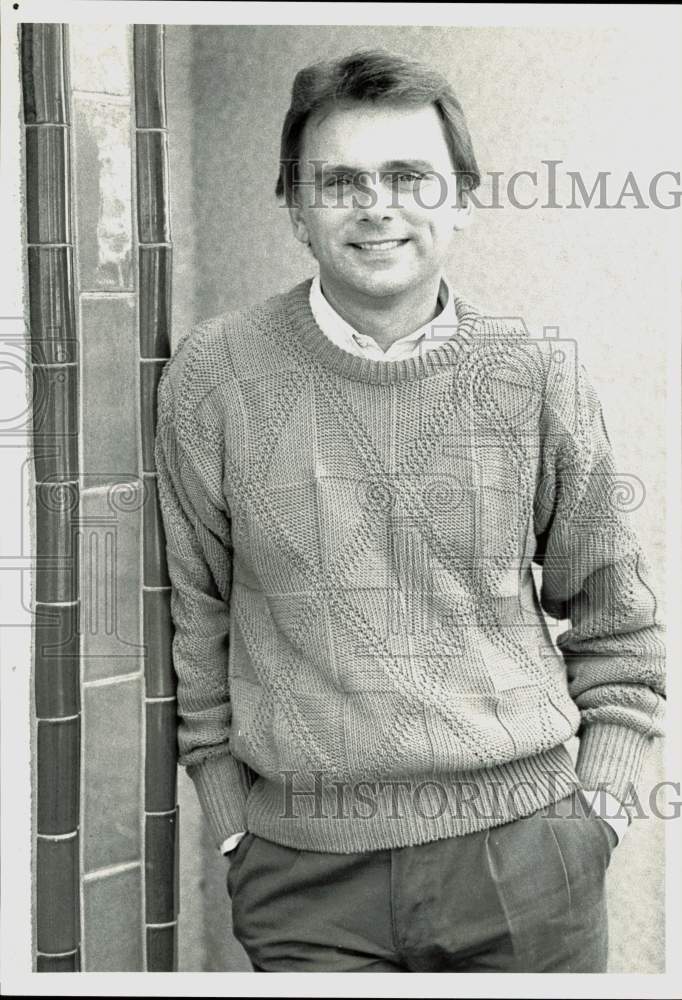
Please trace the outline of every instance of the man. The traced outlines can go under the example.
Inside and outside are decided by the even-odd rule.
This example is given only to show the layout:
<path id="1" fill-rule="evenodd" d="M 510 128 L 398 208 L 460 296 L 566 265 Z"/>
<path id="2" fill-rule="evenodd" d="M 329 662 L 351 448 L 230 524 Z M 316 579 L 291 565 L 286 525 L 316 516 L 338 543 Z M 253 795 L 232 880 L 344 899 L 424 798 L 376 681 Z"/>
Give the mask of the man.
<path id="1" fill-rule="evenodd" d="M 456 235 L 469 221 L 479 175 L 462 109 L 444 78 L 421 65 L 381 52 L 363 52 L 299 72 L 283 129 L 278 193 L 286 198 L 295 237 L 311 249 L 320 273 L 266 302 L 203 323 L 181 342 L 160 383 L 156 456 L 171 582 L 178 686 L 180 760 L 192 778 L 217 845 L 229 854 L 234 931 L 258 971 L 606 971 L 605 872 L 628 815 L 613 808 L 626 800 L 652 738 L 662 733 L 664 634 L 646 560 L 624 513 L 613 504 L 616 475 L 598 398 L 583 366 L 529 338 L 522 324 L 483 317 L 452 290 L 444 274 Z M 571 624 L 553 643 L 541 611 Z M 564 743 L 577 733 L 581 740 L 575 765 Z M 539 595 L 530 567 L 543 566 Z"/>

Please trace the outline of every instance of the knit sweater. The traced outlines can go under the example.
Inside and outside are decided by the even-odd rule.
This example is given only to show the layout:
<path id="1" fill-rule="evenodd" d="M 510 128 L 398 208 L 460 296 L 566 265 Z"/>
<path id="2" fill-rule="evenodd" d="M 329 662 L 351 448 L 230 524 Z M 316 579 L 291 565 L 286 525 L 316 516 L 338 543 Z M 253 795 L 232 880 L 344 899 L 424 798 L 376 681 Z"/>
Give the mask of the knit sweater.
<path id="1" fill-rule="evenodd" d="M 350 355 L 325 337 L 309 311 L 309 280 L 258 305 L 203 322 L 182 340 L 159 381 L 156 463 L 169 569 L 179 721 L 179 757 L 195 784 L 216 844 L 240 829 L 300 849 L 347 852 L 403 846 L 491 827 L 528 814 L 582 786 L 605 789 L 625 801 L 653 738 L 663 734 L 665 631 L 645 555 L 625 508 L 599 401 L 584 366 L 562 345 L 531 339 L 522 323 L 485 317 L 456 297 L 459 335 L 424 354 L 389 363 Z M 569 625 L 554 641 L 544 613 Z M 575 767 L 564 743 L 577 733 L 580 742 Z M 542 567 L 541 587 L 534 582 L 532 564 Z"/>

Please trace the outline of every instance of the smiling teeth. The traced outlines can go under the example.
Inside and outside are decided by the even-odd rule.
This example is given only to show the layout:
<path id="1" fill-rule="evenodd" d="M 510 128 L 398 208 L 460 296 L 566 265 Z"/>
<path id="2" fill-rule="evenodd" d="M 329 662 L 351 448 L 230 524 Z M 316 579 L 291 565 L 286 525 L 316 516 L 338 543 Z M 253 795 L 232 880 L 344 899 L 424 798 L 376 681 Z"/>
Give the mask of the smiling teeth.
<path id="1" fill-rule="evenodd" d="M 403 241 L 399 240 L 392 241 L 387 241 L 379 243 L 363 243 L 355 244 L 363 250 L 379 250 L 392 249 L 400 246 Z"/>

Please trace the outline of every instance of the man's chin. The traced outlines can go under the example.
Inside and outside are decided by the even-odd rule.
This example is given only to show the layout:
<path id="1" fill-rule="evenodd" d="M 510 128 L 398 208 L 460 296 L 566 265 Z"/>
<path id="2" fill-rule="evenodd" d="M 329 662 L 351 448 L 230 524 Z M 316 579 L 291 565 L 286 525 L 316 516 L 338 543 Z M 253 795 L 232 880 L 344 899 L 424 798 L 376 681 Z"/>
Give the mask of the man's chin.
<path id="1" fill-rule="evenodd" d="M 331 282 L 338 287 L 345 286 L 346 293 L 381 298 L 393 296 L 403 293 L 418 284 L 414 274 L 390 274 L 386 273 L 364 275 L 359 274 L 344 275 L 340 280 L 332 278 Z M 322 282 L 325 283 L 325 276 L 322 274 Z M 331 283 L 328 277 L 327 284 Z"/>

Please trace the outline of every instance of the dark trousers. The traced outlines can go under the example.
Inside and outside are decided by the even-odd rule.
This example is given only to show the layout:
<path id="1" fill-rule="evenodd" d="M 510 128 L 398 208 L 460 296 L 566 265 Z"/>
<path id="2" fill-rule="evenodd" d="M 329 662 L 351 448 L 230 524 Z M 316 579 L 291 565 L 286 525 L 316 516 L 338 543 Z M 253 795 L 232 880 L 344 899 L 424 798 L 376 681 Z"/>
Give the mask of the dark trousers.
<path id="1" fill-rule="evenodd" d="M 248 833 L 236 849 L 226 880 L 233 903 L 233 930 L 257 971 L 397 972 L 402 971 L 513 972 L 606 972 L 608 943 L 605 877 L 613 846 L 607 825 L 598 817 L 588 815 L 580 791 L 527 817 L 488 830 L 407 847 L 350 854 L 326 853 L 289 848 Z"/>

